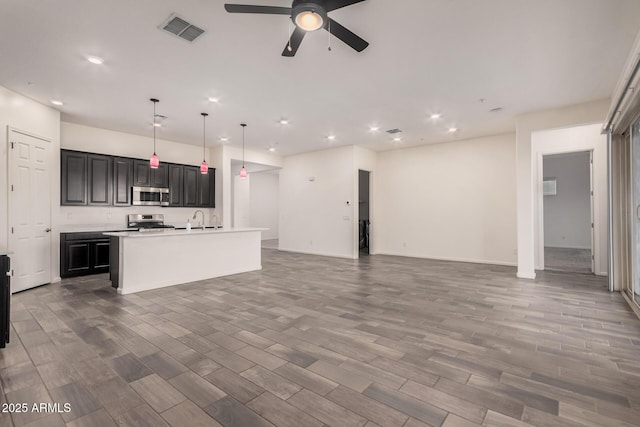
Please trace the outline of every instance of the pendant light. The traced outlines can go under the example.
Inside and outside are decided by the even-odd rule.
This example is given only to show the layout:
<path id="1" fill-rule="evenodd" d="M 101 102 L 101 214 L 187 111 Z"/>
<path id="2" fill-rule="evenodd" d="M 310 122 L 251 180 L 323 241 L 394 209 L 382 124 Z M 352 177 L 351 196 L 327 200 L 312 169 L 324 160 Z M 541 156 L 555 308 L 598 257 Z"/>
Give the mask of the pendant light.
<path id="1" fill-rule="evenodd" d="M 156 126 L 157 128 L 156 121 L 156 105 L 159 101 L 158 99 L 152 98 L 149 100 L 153 102 L 153 135 L 154 151 L 151 157 L 149 162 L 150 168 L 155 169 L 159 168 L 159 159 L 156 153 Z"/>
<path id="2" fill-rule="evenodd" d="M 200 114 L 203 116 L 203 160 L 200 166 L 200 170 L 201 174 L 208 174 L 208 165 L 206 161 L 206 147 L 205 149 L 206 143 L 206 118 L 208 114 L 204 112 Z"/>
<path id="3" fill-rule="evenodd" d="M 242 156 L 242 167 L 240 170 L 240 178 L 245 179 L 247 176 L 247 172 L 245 168 L 244 162 L 244 158 L 245 138 L 245 129 L 247 125 L 247 124 L 242 123 L 241 126 L 242 126 L 243 134 Z"/>

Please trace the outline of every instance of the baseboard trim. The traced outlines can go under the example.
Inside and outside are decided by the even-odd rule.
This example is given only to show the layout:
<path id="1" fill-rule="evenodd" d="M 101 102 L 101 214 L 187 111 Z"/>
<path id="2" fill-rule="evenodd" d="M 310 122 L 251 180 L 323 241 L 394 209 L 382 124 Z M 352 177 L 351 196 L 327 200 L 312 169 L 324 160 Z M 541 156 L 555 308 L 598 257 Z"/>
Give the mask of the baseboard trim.
<path id="1" fill-rule="evenodd" d="M 439 261 L 445 261 L 467 263 L 494 265 L 513 267 L 518 265 L 515 263 L 507 262 L 503 261 L 481 260 L 474 259 L 456 258 L 442 257 L 424 256 L 420 256 L 409 254 L 398 253 L 392 252 L 376 252 L 375 255 L 385 255 L 405 257 L 411 258 L 426 259 L 434 260 Z"/>
<path id="2" fill-rule="evenodd" d="M 299 253 L 303 254 L 330 257 L 345 259 L 354 259 L 353 256 L 341 255 L 330 253 L 321 252 L 307 251 L 295 249 L 285 248 L 279 247 L 278 250 L 285 252 Z"/>
<path id="3" fill-rule="evenodd" d="M 516 275 L 517 278 L 533 280 L 535 280 L 536 276 L 535 272 L 530 273 L 526 273 L 518 272 Z"/>

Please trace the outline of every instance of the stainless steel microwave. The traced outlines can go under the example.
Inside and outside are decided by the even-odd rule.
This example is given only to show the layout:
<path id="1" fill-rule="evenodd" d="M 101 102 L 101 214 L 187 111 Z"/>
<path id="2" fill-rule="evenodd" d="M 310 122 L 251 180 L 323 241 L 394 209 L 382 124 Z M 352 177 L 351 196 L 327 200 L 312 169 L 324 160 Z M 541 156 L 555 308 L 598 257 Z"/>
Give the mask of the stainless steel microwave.
<path id="1" fill-rule="evenodd" d="M 140 187 L 134 186 L 132 188 L 132 205 L 141 206 L 169 206 L 169 188 Z"/>

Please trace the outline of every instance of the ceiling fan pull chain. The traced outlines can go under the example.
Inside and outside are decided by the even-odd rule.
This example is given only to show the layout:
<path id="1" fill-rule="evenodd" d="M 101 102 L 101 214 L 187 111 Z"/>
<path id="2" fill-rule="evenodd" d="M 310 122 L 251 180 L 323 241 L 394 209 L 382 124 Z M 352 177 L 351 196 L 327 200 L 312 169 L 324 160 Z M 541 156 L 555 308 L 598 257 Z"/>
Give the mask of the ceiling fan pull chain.
<path id="1" fill-rule="evenodd" d="M 328 23 L 328 50 L 330 53 L 332 49 L 331 46 L 331 20 L 329 20 Z"/>
<path id="2" fill-rule="evenodd" d="M 291 22 L 289 22 L 288 25 L 288 42 L 287 49 L 290 53 L 292 51 L 291 40 L 292 31 L 291 30 Z"/>

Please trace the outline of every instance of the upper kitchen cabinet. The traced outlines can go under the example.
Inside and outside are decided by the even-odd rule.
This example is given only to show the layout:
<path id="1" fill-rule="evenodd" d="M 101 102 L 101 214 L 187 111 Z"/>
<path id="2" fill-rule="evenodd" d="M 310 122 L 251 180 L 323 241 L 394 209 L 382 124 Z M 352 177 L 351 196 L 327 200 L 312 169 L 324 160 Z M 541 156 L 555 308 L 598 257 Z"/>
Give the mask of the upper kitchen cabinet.
<path id="1" fill-rule="evenodd" d="M 184 166 L 183 206 L 188 207 L 195 207 L 199 206 L 199 188 L 200 172 L 198 167 L 190 166 Z"/>
<path id="2" fill-rule="evenodd" d="M 168 166 L 169 174 L 169 188 L 170 206 L 183 206 L 183 198 L 184 176 L 184 165 L 179 165 L 171 164 Z"/>
<path id="3" fill-rule="evenodd" d="M 139 160 L 135 159 L 137 160 L 133 160 L 133 186 L 151 186 L 151 170 L 148 160 Z"/>
<path id="4" fill-rule="evenodd" d="M 198 206 L 203 207 L 215 207 L 215 168 L 210 168 L 207 174 L 199 174 L 198 197 Z"/>
<path id="5" fill-rule="evenodd" d="M 88 205 L 112 205 L 112 158 L 108 156 L 93 154 L 87 154 L 88 168 Z"/>
<path id="6" fill-rule="evenodd" d="M 133 185 L 136 186 L 144 186 L 160 188 L 168 188 L 169 183 L 168 176 L 168 167 L 166 163 L 161 163 L 157 169 L 150 168 L 148 160 L 139 160 L 137 159 L 133 161 L 134 176 Z"/>
<path id="7" fill-rule="evenodd" d="M 133 175 L 133 163 L 132 159 L 115 157 L 113 160 L 113 206 L 129 206 L 131 203 L 131 190 Z"/>
<path id="8" fill-rule="evenodd" d="M 161 163 L 158 168 L 154 169 L 150 169 L 151 173 L 150 180 L 151 178 L 151 187 L 160 188 L 169 188 L 169 182 L 168 165 L 165 163 Z"/>
<path id="9" fill-rule="evenodd" d="M 61 205 L 87 205 L 87 154 L 71 151 L 61 150 Z"/>

